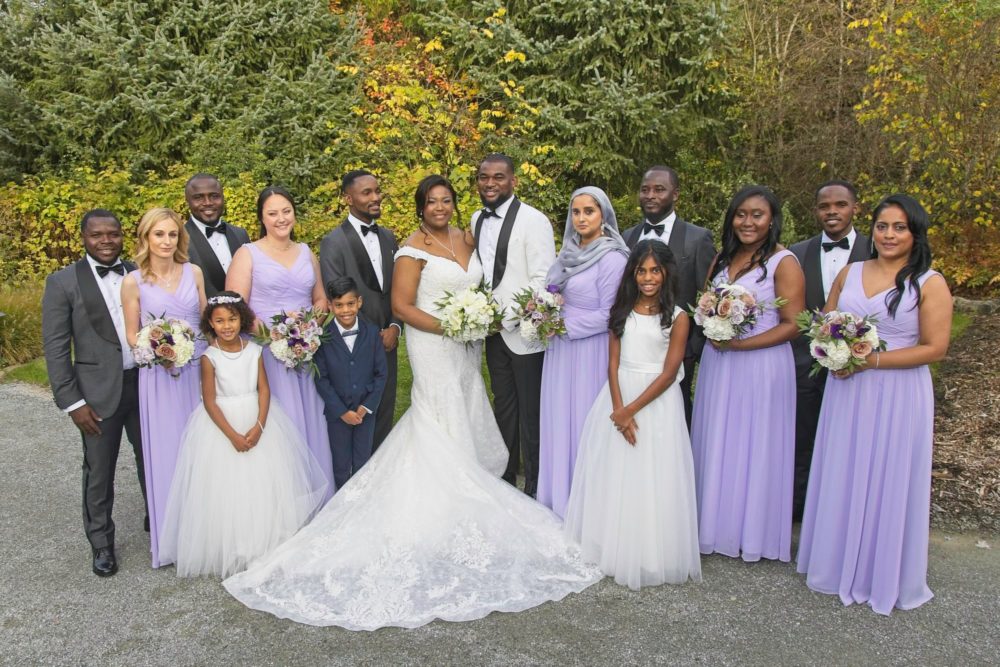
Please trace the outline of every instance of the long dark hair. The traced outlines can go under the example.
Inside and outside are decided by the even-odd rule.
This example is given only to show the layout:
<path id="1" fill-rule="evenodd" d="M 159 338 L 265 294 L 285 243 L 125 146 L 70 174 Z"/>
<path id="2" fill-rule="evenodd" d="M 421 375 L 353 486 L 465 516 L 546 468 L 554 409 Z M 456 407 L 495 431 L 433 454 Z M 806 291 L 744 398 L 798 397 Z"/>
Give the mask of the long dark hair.
<path id="1" fill-rule="evenodd" d="M 267 232 L 262 220 L 263 208 L 267 199 L 274 195 L 278 195 L 284 198 L 290 203 L 297 218 L 298 213 L 294 198 L 288 190 L 280 186 L 268 186 L 261 191 L 257 200 L 256 207 L 257 217 L 260 229 L 260 237 L 266 236 Z M 294 229 L 290 234 L 291 241 L 295 240 Z"/>
<path id="2" fill-rule="evenodd" d="M 757 282 L 763 282 L 767 276 L 767 260 L 774 251 L 779 243 L 782 227 L 781 202 L 768 187 L 761 185 L 751 185 L 743 188 L 732 198 L 726 211 L 722 231 L 722 247 L 718 256 L 710 279 L 715 277 L 720 271 L 731 263 L 733 257 L 742 246 L 733 229 L 733 221 L 738 207 L 751 197 L 760 196 L 766 200 L 770 208 L 772 218 L 768 233 L 763 243 L 751 256 L 750 270 L 757 264 L 763 271 Z M 730 276 L 734 281 L 736 276 Z"/>
<path id="3" fill-rule="evenodd" d="M 636 275 L 639 266 L 650 257 L 660 266 L 664 279 L 659 295 L 660 321 L 661 328 L 666 329 L 672 325 L 677 285 L 677 264 L 673 253 L 662 241 L 646 239 L 639 242 L 631 252 L 627 261 L 614 303 L 609 312 L 609 328 L 619 339 L 623 336 L 626 320 L 634 308 L 639 296 Z"/>
<path id="4" fill-rule="evenodd" d="M 873 258 L 878 258 L 878 252 L 874 242 L 876 220 L 882 211 L 891 206 L 899 207 L 906 217 L 909 230 L 913 237 L 913 244 L 907 264 L 897 272 L 895 279 L 895 288 L 886 295 L 885 303 L 890 316 L 894 318 L 906 288 L 905 284 L 908 278 L 916 297 L 913 308 L 920 302 L 921 287 L 917 279 L 930 268 L 932 261 L 932 254 L 928 238 L 929 216 L 920 202 L 906 194 L 898 193 L 884 198 L 876 207 L 872 214 L 872 243 L 871 254 Z"/>

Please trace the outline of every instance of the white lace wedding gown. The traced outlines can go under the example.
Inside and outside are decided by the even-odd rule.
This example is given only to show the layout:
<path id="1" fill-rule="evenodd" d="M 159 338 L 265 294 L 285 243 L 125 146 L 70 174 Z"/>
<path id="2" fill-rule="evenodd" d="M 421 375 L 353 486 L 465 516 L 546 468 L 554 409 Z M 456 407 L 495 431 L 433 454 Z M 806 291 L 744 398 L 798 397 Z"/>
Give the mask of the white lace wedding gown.
<path id="1" fill-rule="evenodd" d="M 495 422 L 480 373 L 481 345 L 469 346 L 407 326 L 406 341 L 413 374 L 411 406 L 369 462 L 333 498 L 307 527 L 244 571 L 224 581 L 226 589 L 247 606 L 307 624 L 371 631 L 384 626 L 417 627 L 436 619 L 459 621 L 481 618 L 493 611 L 519 611 L 583 590 L 603 577 L 599 569 L 581 561 L 579 547 L 563 535 L 558 517 L 499 478 L 506 465 L 507 452 Z M 455 291 L 480 282 L 483 269 L 474 255 L 467 271 L 453 261 L 404 246 L 397 255 L 425 260 L 415 305 L 431 314 L 446 291 Z"/>

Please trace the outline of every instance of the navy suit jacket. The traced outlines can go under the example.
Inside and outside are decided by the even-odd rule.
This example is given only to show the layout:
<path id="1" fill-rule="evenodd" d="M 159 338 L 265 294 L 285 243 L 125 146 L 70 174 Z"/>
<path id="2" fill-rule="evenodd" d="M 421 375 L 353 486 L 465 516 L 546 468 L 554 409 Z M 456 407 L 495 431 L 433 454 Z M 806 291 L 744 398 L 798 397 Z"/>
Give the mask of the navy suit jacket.
<path id="1" fill-rule="evenodd" d="M 377 326 L 360 317 L 357 321 L 358 332 L 353 351 L 349 349 L 333 319 L 325 328 L 330 337 L 320 345 L 313 359 L 318 369 L 316 385 L 325 405 L 325 413 L 328 419 L 339 419 L 346 411 L 355 410 L 362 405 L 374 413 L 381 400 L 386 381 L 387 367 L 385 349 Z"/>

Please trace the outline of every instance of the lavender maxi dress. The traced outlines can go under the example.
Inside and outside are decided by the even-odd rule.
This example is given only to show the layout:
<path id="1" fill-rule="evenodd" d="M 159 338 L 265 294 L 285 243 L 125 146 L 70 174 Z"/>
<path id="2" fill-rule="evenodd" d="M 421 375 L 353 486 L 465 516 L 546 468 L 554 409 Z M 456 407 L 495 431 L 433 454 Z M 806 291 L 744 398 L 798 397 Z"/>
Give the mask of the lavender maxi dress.
<path id="1" fill-rule="evenodd" d="M 839 595 L 844 604 L 867 602 L 877 613 L 888 615 L 894 607 L 907 610 L 920 606 L 934 596 L 926 584 L 928 553 L 934 402 L 930 372 L 926 365 L 911 368 L 863 371 L 846 379 L 828 378 L 818 427 L 797 559 L 799 572 L 807 574 L 807 585 L 815 591 Z M 863 262 L 850 265 L 837 310 L 877 317 L 877 332 L 891 350 L 914 346 L 920 337 L 915 295 L 909 284 L 893 318 L 888 315 L 885 300 L 888 290 L 866 298 L 861 279 Z M 921 285 L 936 272 L 929 271 L 917 279 Z"/>
<path id="2" fill-rule="evenodd" d="M 544 356 L 540 410 L 540 454 L 537 499 L 561 517 L 565 514 L 570 492 L 580 436 L 587 416 L 608 376 L 608 320 L 610 308 L 613 304 L 627 259 L 622 253 L 612 251 L 605 254 L 593 265 L 568 279 L 562 293 L 565 300 L 563 313 L 568 334 L 554 339 Z"/>
<path id="3" fill-rule="evenodd" d="M 694 457 L 701 553 L 715 552 L 753 562 L 763 558 L 790 561 L 796 389 L 794 365 L 790 342 L 751 351 L 720 351 L 706 344 L 698 373 L 691 434 Z M 779 263 L 793 253 L 783 249 L 766 261 L 767 277 L 763 282 L 756 282 L 763 271 L 758 267 L 734 281 L 754 293 L 758 301 L 774 300 L 774 275 Z M 765 311 L 744 338 L 765 332 L 778 325 L 779 313 L 773 308 Z M 714 282 L 729 282 L 728 272 L 722 271 Z"/>
<path id="4" fill-rule="evenodd" d="M 328 483 L 327 500 L 335 489 L 332 468 L 332 457 L 323 403 L 315 386 L 313 378 L 307 370 L 294 370 L 286 367 L 272 355 L 268 347 L 262 354 L 272 397 L 278 401 L 285 412 L 296 426 L 322 470 L 323 475 Z M 299 255 L 290 269 L 268 256 L 254 244 L 246 244 L 252 258 L 252 283 L 248 304 L 262 322 L 269 323 L 271 317 L 279 312 L 311 308 L 312 293 L 316 278 L 308 247 L 298 243 Z"/>
<path id="5" fill-rule="evenodd" d="M 155 569 L 172 561 L 161 561 L 159 554 L 159 532 L 163 524 L 183 431 L 190 415 L 200 403 L 200 356 L 205 347 L 204 341 L 198 338 L 195 349 L 195 357 L 182 368 L 169 370 L 159 366 L 139 369 L 139 405 L 150 530 L 152 565 Z M 197 286 L 190 263 L 184 263 L 180 281 L 173 294 L 155 285 L 144 281 L 140 271 L 133 271 L 132 275 L 138 285 L 141 323 L 145 324 L 152 317 L 164 316 L 186 320 L 197 333 L 200 319 L 200 306 Z"/>

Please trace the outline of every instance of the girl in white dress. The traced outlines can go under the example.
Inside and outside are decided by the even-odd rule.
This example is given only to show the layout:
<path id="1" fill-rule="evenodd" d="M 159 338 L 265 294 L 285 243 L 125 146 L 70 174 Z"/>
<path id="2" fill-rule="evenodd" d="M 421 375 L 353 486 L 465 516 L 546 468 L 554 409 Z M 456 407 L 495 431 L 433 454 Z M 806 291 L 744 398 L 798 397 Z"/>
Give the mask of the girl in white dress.
<path id="1" fill-rule="evenodd" d="M 581 544 L 585 560 L 597 563 L 605 574 L 635 590 L 645 586 L 701 580 L 693 463 L 679 383 L 683 378 L 683 358 L 689 327 L 689 317 L 673 302 L 676 289 L 676 263 L 670 250 L 662 241 L 641 241 L 631 253 L 610 317 L 609 378 L 585 420 L 565 522 L 565 531 Z"/>
<path id="2" fill-rule="evenodd" d="M 201 330 L 211 342 L 201 359 L 202 404 L 193 413 L 185 429 L 160 539 L 160 553 L 176 564 L 177 576 L 217 575 L 224 577 L 245 569 L 249 562 L 289 538 L 311 517 L 325 498 L 327 480 L 290 419 L 271 398 L 259 345 L 241 337 L 253 327 L 254 315 L 238 293 L 225 291 L 209 300 L 201 321 Z"/>

